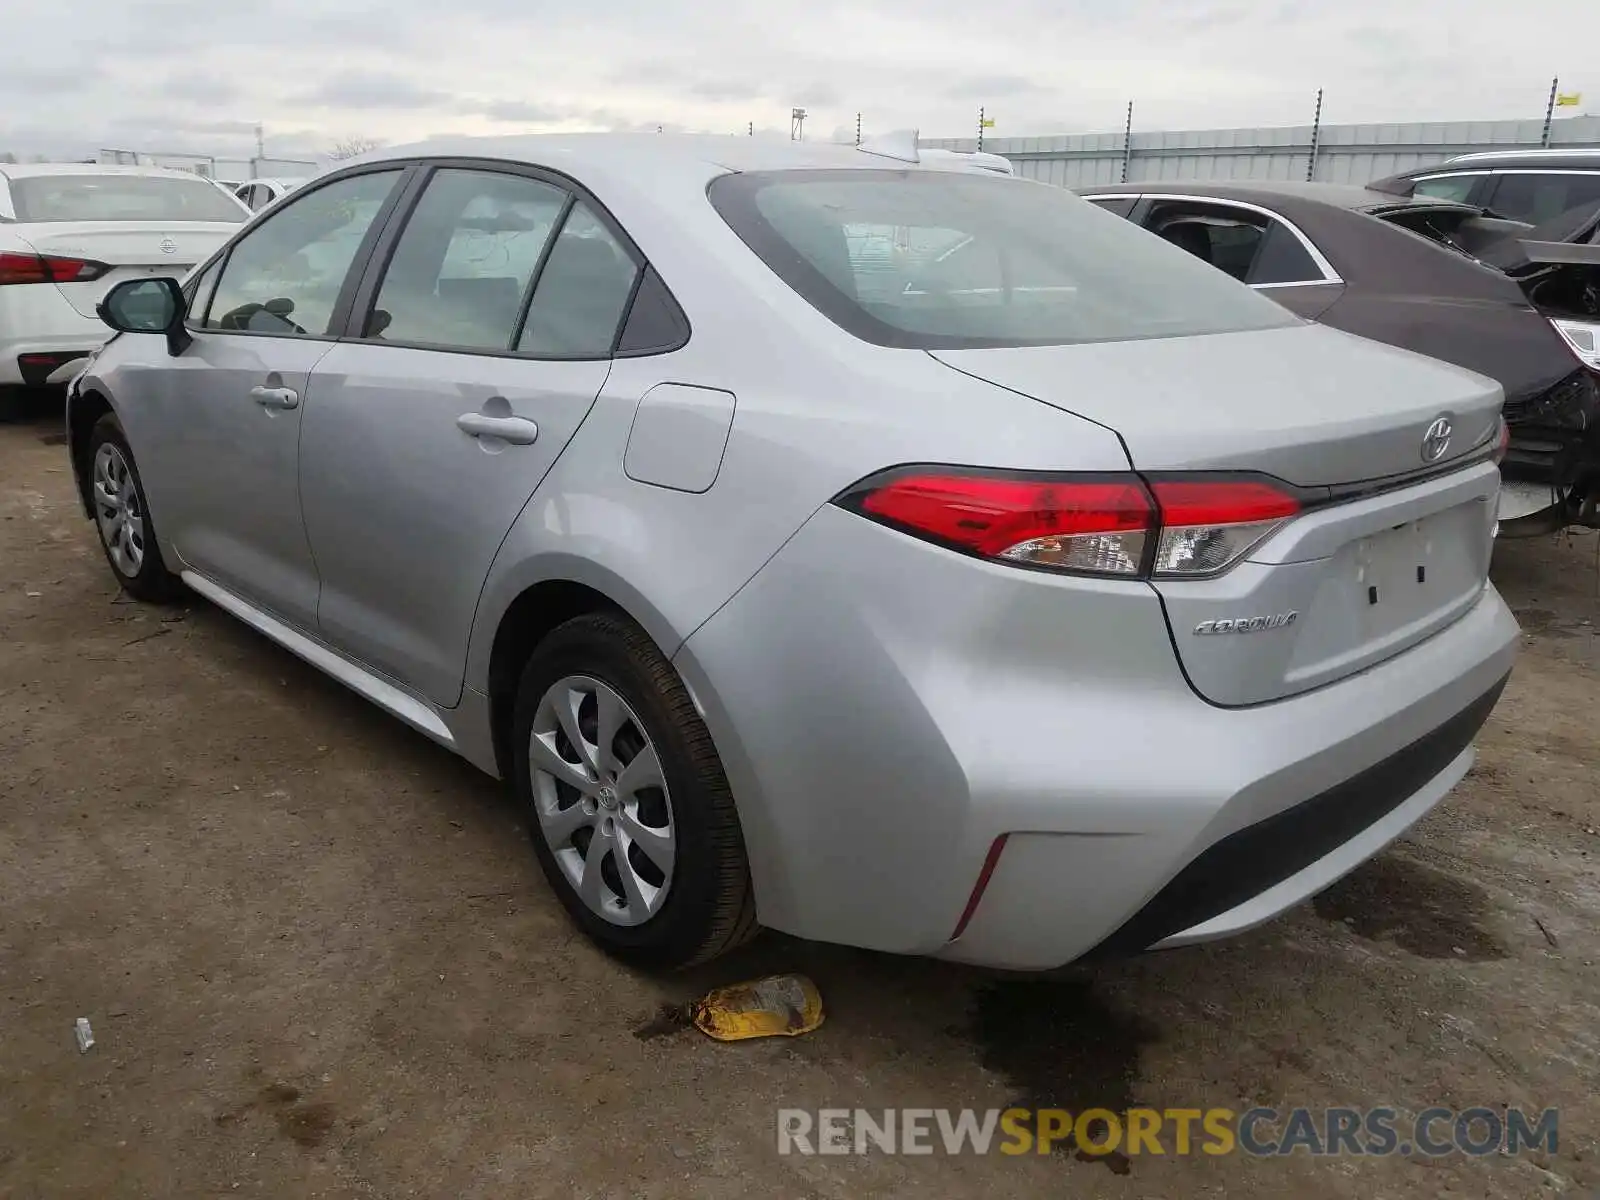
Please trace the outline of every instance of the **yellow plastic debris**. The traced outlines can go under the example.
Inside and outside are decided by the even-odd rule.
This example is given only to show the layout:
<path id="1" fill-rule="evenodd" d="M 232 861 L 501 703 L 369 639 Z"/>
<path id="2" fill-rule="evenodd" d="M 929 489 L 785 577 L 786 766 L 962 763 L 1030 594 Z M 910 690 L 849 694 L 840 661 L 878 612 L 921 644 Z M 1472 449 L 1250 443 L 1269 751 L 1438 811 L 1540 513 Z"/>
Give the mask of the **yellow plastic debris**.
<path id="1" fill-rule="evenodd" d="M 772 1036 L 797 1036 L 811 1032 L 822 1024 L 824 1017 L 821 995 L 812 981 L 802 975 L 778 975 L 713 990 L 693 1005 L 693 1022 L 702 1032 L 719 1041 L 733 1041 Z"/>

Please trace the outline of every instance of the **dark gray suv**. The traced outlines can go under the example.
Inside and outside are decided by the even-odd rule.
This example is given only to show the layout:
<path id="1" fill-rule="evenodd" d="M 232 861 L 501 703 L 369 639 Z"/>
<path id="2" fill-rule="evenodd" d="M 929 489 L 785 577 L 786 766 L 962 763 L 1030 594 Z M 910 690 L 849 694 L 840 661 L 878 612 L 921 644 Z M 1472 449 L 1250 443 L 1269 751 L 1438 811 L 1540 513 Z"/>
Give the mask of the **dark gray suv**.
<path id="1" fill-rule="evenodd" d="M 1513 150 L 1467 154 L 1430 167 L 1416 169 L 1368 184 L 1368 188 L 1401 196 L 1433 197 L 1467 203 L 1491 210 L 1496 215 L 1537 225 L 1582 205 L 1600 204 L 1600 149 L 1561 149 L 1553 150 Z"/>

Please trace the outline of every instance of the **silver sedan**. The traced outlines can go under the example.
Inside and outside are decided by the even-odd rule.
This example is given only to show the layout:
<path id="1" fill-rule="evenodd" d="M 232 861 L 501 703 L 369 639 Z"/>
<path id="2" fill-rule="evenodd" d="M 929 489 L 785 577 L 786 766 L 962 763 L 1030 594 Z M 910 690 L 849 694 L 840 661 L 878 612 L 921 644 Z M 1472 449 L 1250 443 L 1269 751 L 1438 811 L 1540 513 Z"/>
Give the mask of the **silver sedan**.
<path id="1" fill-rule="evenodd" d="M 84 501 L 119 586 L 153 603 L 194 591 L 508 784 L 529 813 L 534 853 L 573 920 L 609 952 L 650 966 L 681 967 L 732 949 L 763 925 L 811 938 L 1024 969 L 1217 937 L 1266 921 L 1367 859 L 1443 798 L 1471 764 L 1471 743 L 1510 670 L 1518 630 L 1487 578 L 1503 439 L 1498 385 L 1458 369 L 1311 324 L 1174 247 L 1064 191 L 890 143 L 858 149 L 748 139 L 599 136 L 442 141 L 381 151 L 296 189 L 186 278 L 125 282 L 102 305 L 115 336 L 70 388 L 70 450 Z"/>

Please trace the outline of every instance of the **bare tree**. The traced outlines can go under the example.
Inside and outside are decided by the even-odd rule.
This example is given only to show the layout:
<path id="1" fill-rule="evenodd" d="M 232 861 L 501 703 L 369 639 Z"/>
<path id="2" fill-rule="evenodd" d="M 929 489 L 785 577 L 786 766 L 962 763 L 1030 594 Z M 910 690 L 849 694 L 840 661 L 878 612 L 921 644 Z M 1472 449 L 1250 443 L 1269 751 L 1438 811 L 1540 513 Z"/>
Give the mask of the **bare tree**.
<path id="1" fill-rule="evenodd" d="M 383 144 L 381 140 L 363 136 L 352 136 L 337 141 L 330 153 L 330 157 L 336 161 L 354 158 L 378 148 Z"/>

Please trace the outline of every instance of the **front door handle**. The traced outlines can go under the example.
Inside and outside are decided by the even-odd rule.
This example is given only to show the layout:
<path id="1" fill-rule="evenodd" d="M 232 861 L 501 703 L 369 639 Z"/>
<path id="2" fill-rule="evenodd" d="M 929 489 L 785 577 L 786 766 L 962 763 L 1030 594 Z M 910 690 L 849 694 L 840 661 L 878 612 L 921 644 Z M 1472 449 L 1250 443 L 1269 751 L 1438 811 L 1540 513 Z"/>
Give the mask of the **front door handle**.
<path id="1" fill-rule="evenodd" d="M 477 412 L 461 414 L 457 421 L 458 429 L 475 438 L 492 437 L 514 445 L 530 445 L 536 440 L 539 431 L 536 423 L 528 419 L 515 416 L 491 416 Z"/>
<path id="2" fill-rule="evenodd" d="M 266 409 L 289 410 L 299 407 L 299 398 L 297 392 L 288 387 L 277 387 L 255 386 L 249 392 L 254 401 Z"/>

